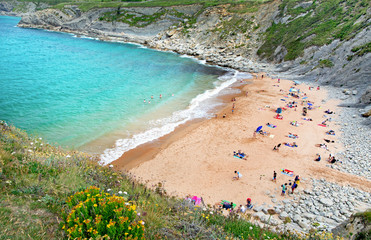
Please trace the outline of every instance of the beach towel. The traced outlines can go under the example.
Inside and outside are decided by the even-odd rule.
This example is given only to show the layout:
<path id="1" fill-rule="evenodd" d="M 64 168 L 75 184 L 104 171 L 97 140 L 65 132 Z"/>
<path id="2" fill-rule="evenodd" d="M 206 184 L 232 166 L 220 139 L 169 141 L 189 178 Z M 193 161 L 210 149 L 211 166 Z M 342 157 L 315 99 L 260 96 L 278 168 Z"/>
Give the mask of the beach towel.
<path id="1" fill-rule="evenodd" d="M 282 101 L 287 101 L 284 99 L 279 99 Z"/>
<path id="2" fill-rule="evenodd" d="M 278 126 L 274 125 L 268 124 L 270 125 L 266 125 L 271 128 L 276 128 Z"/>
<path id="3" fill-rule="evenodd" d="M 290 170 L 286 169 L 281 169 L 281 173 L 292 177 L 294 176 L 294 172 Z"/>
<path id="4" fill-rule="evenodd" d="M 244 157 L 239 157 L 241 156 L 234 155 L 234 157 L 240 159 L 244 159 Z M 245 155 L 245 157 L 246 157 L 246 156 Z"/>
<path id="5" fill-rule="evenodd" d="M 221 202 L 222 206 L 224 203 L 231 203 L 229 201 L 223 200 Z M 237 206 L 234 202 L 233 204 L 233 208 L 235 208 Z"/>
<path id="6" fill-rule="evenodd" d="M 283 118 L 284 117 L 280 116 L 275 115 L 274 118 L 279 120 L 283 120 Z"/>
<path id="7" fill-rule="evenodd" d="M 318 124 L 318 126 L 327 127 L 327 125 L 323 124 Z"/>
<path id="8" fill-rule="evenodd" d="M 270 138 L 274 138 L 275 136 L 276 135 L 271 135 L 273 134 L 269 135 Z"/>

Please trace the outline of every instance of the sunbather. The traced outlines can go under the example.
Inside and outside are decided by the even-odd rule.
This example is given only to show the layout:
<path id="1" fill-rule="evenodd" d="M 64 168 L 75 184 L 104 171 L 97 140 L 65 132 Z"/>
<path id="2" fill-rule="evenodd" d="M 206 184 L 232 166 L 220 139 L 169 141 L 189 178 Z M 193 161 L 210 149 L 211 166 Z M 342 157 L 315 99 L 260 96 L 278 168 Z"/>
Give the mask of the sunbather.
<path id="1" fill-rule="evenodd" d="M 326 132 L 326 134 L 331 135 L 335 135 L 335 131 L 331 130 L 330 130 Z"/>

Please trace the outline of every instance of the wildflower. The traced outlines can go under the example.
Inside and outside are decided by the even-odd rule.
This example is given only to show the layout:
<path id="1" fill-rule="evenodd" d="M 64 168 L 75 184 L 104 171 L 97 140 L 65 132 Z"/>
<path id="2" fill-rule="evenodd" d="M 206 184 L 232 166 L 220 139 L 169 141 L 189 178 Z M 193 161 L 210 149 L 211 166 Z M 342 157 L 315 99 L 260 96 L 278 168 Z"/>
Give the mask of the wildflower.
<path id="1" fill-rule="evenodd" d="M 122 193 L 122 191 L 120 191 L 117 193 L 121 195 Z"/>
<path id="2" fill-rule="evenodd" d="M 211 210 L 210 212 L 211 216 L 213 213 Z"/>
<path id="3" fill-rule="evenodd" d="M 35 143 L 31 142 L 30 145 L 33 145 Z"/>
<path id="4" fill-rule="evenodd" d="M 137 216 L 140 216 L 142 214 L 138 213 L 137 212 Z"/>
<path id="5" fill-rule="evenodd" d="M 112 163 L 110 166 L 109 164 L 109 168 L 113 168 L 113 167 Z"/>
<path id="6" fill-rule="evenodd" d="M 39 136 L 39 140 L 42 140 L 41 136 L 40 138 Z"/>
<path id="7" fill-rule="evenodd" d="M 204 208 L 203 207 L 203 211 L 206 211 L 208 209 Z"/>
<path id="8" fill-rule="evenodd" d="M 254 228 L 251 226 L 248 228 L 251 230 Z"/>
<path id="9" fill-rule="evenodd" d="M 107 189 L 107 192 L 109 192 L 113 189 Z"/>
<path id="10" fill-rule="evenodd" d="M 125 204 L 126 205 L 128 205 L 126 206 L 130 205 L 127 201 Z"/>
<path id="11" fill-rule="evenodd" d="M 122 192 L 126 195 L 128 194 L 126 191 Z"/>
<path id="12" fill-rule="evenodd" d="M 6 183 L 7 184 L 11 184 L 13 182 L 11 180 L 7 180 Z"/>
<path id="13" fill-rule="evenodd" d="M 70 158 L 72 156 L 68 155 L 67 154 L 66 158 Z"/>

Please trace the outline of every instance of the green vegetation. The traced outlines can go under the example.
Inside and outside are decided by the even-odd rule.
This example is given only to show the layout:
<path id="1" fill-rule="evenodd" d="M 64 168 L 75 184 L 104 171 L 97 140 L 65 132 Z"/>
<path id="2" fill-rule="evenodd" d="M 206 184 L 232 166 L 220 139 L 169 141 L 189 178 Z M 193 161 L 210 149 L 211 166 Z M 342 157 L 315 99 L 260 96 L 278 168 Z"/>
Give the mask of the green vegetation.
<path id="1" fill-rule="evenodd" d="M 370 52 L 371 52 L 371 42 L 369 42 L 367 43 L 357 47 L 352 48 L 351 50 L 354 54 L 353 55 L 349 55 L 347 58 L 348 61 L 351 61 L 354 56 L 362 56 Z"/>
<path id="2" fill-rule="evenodd" d="M 280 16 L 291 16 L 286 23 L 273 23 L 271 27 L 266 30 L 265 37 L 265 42 L 258 51 L 259 56 L 272 60 L 276 48 L 281 45 L 285 47 L 288 52 L 284 59 L 287 60 L 293 60 L 302 55 L 305 48 L 312 46 L 320 46 L 331 43 L 334 39 L 347 40 L 352 38 L 360 31 L 371 24 L 366 19 L 362 21 L 357 21 L 364 15 L 370 6 L 370 2 L 366 0 L 335 0 L 331 1 L 321 0 L 313 1 L 313 3 L 305 8 L 295 6 L 304 1 L 296 0 L 284 0 L 280 7 Z"/>
<path id="3" fill-rule="evenodd" d="M 324 60 L 319 60 L 317 67 L 324 68 L 326 67 L 329 68 L 333 67 L 334 65 L 332 61 L 328 59 L 322 59 Z"/>

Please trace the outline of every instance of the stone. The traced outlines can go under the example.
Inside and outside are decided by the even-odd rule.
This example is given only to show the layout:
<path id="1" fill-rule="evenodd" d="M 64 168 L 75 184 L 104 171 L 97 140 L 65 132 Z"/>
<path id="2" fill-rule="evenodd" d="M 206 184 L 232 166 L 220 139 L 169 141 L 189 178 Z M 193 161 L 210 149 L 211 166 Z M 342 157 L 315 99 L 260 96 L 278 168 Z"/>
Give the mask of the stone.
<path id="1" fill-rule="evenodd" d="M 290 216 L 285 212 L 284 211 L 280 213 L 279 218 L 282 220 L 284 220 L 288 217 Z"/>
<path id="2" fill-rule="evenodd" d="M 252 209 L 256 212 L 260 212 L 261 211 L 263 207 L 261 206 L 257 206 Z"/>
<path id="3" fill-rule="evenodd" d="M 300 221 L 299 223 L 298 221 L 298 225 L 302 228 L 306 230 L 309 230 L 310 228 L 310 226 L 306 223 L 304 221 Z"/>
<path id="4" fill-rule="evenodd" d="M 332 206 L 333 202 L 331 199 L 327 198 L 321 198 L 320 201 L 322 204 L 329 207 L 330 206 Z"/>

